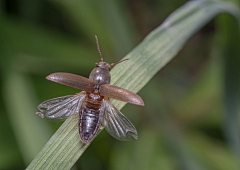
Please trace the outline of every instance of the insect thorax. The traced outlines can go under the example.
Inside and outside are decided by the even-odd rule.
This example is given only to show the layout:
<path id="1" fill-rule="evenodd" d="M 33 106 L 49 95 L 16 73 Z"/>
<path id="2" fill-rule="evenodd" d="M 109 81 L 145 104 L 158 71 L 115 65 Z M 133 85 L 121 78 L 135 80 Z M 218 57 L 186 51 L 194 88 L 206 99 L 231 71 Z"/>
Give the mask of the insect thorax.
<path id="1" fill-rule="evenodd" d="M 98 67 L 94 69 L 93 69 L 91 73 L 90 74 L 89 79 L 95 83 L 95 84 L 99 85 L 106 84 L 110 84 L 111 76 L 109 70 L 108 70 L 104 68 Z"/>
<path id="2" fill-rule="evenodd" d="M 102 104 L 102 101 L 104 97 L 105 96 L 102 96 L 98 93 L 93 93 L 87 92 L 86 95 L 87 93 L 85 100 L 85 104 L 87 108 L 95 110 L 101 109 L 100 108 Z"/>

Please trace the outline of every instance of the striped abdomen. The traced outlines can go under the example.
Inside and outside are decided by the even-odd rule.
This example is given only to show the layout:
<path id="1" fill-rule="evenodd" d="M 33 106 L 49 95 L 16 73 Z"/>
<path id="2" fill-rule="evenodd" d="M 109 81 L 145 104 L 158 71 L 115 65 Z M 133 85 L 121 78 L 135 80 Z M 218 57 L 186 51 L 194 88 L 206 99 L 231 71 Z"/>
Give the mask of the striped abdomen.
<path id="1" fill-rule="evenodd" d="M 85 99 L 85 102 L 81 108 L 79 114 L 79 124 L 78 122 L 79 134 L 81 139 L 84 143 L 88 143 L 94 138 L 97 133 L 102 121 L 103 115 L 104 114 L 100 112 L 100 109 L 102 104 L 103 96 L 99 95 L 99 93 L 87 93 L 87 95 Z"/>

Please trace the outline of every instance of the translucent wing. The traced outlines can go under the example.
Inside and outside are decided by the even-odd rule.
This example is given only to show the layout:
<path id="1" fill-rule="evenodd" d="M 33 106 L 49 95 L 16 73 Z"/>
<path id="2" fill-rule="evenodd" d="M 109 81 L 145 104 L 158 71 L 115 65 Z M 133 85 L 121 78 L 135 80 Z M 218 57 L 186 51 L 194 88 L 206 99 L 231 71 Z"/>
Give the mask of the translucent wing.
<path id="1" fill-rule="evenodd" d="M 102 124 L 108 132 L 111 135 L 115 138 L 119 140 L 126 141 L 135 139 L 135 141 L 138 137 L 137 131 L 131 122 L 114 106 L 111 103 L 108 99 L 104 99 L 103 102 L 103 107 L 105 107 L 104 119 L 103 120 Z"/>
<path id="2" fill-rule="evenodd" d="M 86 92 L 82 92 L 75 95 L 71 95 L 55 98 L 48 100 L 42 103 L 37 107 L 38 111 L 35 113 L 38 114 L 40 117 L 45 118 L 54 121 L 61 121 L 66 119 L 70 116 L 77 115 L 82 104 L 85 98 L 86 94 Z"/>

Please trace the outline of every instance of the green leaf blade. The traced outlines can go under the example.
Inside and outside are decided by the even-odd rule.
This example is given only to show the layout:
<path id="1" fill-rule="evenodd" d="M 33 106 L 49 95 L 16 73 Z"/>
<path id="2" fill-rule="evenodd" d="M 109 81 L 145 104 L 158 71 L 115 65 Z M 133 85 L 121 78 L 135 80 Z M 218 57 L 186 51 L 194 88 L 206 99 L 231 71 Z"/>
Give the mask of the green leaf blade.
<path id="1" fill-rule="evenodd" d="M 129 61 L 118 65 L 111 71 L 112 79 L 111 84 L 136 92 L 137 92 L 164 66 L 176 55 L 188 39 L 197 31 L 216 15 L 223 12 L 233 13 L 239 18 L 239 10 L 234 5 L 227 2 L 217 1 L 191 1 L 174 12 L 170 16 L 163 24 L 151 33 L 132 51 L 124 58 L 129 58 Z M 63 124 L 32 162 L 27 169 L 70 169 L 89 145 L 86 145 L 81 142 L 77 130 L 77 119 L 69 119 L 63 123 Z M 126 103 L 114 100 L 112 103 L 120 110 Z"/>

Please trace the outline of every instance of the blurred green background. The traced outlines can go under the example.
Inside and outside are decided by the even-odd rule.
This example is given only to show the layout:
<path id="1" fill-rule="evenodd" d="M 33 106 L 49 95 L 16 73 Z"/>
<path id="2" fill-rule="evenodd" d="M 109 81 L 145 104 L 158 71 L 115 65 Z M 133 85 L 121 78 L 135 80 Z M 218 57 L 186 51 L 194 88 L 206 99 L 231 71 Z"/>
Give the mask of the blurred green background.
<path id="1" fill-rule="evenodd" d="M 87 77 L 100 59 L 96 46 L 94 35 L 98 36 L 101 50 L 104 60 L 109 63 L 117 62 L 140 42 L 145 36 L 162 23 L 167 16 L 176 9 L 187 2 L 182 0 L 128 0 L 104 0 L 100 1 L 74 0 L 67 1 L 63 0 L 1 0 L 0 5 L 0 109 L 1 113 L 0 126 L 0 169 L 24 169 L 36 155 L 63 122 L 50 122 L 35 115 L 36 107 L 45 100 L 79 92 L 78 90 L 48 81 L 44 77 L 54 72 L 67 72 L 81 75 Z M 137 128 L 140 137 L 137 141 L 123 142 L 114 139 L 105 130 L 98 136 L 84 153 L 73 168 L 81 170 L 120 170 L 124 169 L 151 170 L 182 170 L 189 169 L 236 170 L 240 169 L 240 152 L 236 148 L 240 145 L 237 141 L 239 136 L 238 97 L 239 91 L 235 91 L 239 86 L 239 49 L 239 38 L 233 34 L 235 26 L 232 17 L 221 15 L 207 25 L 191 38 L 176 58 L 160 71 L 139 93 L 145 103 L 145 108 L 129 104 L 121 110 Z M 235 122 L 230 122 L 226 113 L 226 102 L 234 105 L 229 109 L 237 110 Z M 228 135 L 229 123 L 236 129 L 236 134 Z M 227 58 L 223 54 L 233 54 Z M 230 52 L 225 49 L 231 46 Z M 230 138 L 235 135 L 237 140 Z"/>

